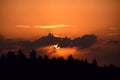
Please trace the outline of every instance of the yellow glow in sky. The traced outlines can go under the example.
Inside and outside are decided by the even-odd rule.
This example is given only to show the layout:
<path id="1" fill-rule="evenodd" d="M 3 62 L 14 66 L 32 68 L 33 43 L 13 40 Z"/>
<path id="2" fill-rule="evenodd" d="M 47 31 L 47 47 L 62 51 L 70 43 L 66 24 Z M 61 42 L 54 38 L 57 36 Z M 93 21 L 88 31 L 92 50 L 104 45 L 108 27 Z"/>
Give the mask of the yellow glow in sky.
<path id="1" fill-rule="evenodd" d="M 61 24 L 63 25 L 54 25 L 42 26 L 35 26 L 35 28 L 61 28 L 68 27 L 70 25 L 65 25 Z"/>
<path id="2" fill-rule="evenodd" d="M 56 49 L 60 49 L 60 46 L 59 48 L 57 43 L 56 45 L 54 45 L 55 50 Z"/>

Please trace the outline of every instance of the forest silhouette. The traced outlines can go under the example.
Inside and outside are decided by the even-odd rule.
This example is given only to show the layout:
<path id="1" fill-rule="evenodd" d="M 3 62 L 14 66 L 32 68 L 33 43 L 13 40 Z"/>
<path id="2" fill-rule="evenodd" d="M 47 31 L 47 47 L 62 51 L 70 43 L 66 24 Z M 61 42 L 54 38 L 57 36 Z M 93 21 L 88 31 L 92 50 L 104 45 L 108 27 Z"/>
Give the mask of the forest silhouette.
<path id="1" fill-rule="evenodd" d="M 44 57 L 40 56 L 37 57 L 37 51 L 33 50 L 29 53 L 29 57 L 26 57 L 24 52 L 21 50 L 20 49 L 17 53 L 17 55 L 15 52 L 9 51 L 8 54 L 5 55 L 1 54 L 0 57 L 0 71 L 1 77 L 9 75 L 10 77 L 14 76 L 23 77 L 28 77 L 27 79 L 32 77 L 33 79 L 37 78 L 45 80 L 45 79 L 56 80 L 60 79 L 61 80 L 68 79 L 79 80 L 83 79 L 84 80 L 92 79 L 90 80 L 120 80 L 120 68 L 115 66 L 111 64 L 112 65 L 102 67 L 98 66 L 96 60 L 94 59 L 92 63 L 88 63 L 86 59 L 85 60 L 81 60 L 75 59 L 71 56 L 73 55 L 68 56 L 67 60 L 66 60 L 62 57 L 54 58 L 56 57 L 54 57 L 50 59 L 46 54 Z"/>

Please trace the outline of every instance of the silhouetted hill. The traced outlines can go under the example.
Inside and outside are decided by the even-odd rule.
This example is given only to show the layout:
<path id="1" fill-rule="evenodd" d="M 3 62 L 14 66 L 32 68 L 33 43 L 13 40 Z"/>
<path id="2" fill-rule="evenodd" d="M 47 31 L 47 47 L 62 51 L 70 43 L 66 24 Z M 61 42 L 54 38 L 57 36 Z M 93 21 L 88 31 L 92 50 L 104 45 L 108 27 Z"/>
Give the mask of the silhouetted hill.
<path id="1" fill-rule="evenodd" d="M 11 78 L 17 77 L 19 79 L 25 79 L 26 76 L 28 80 L 29 79 L 36 79 L 36 78 L 44 80 L 48 79 L 51 80 L 55 79 L 56 80 L 60 79 L 61 80 L 67 80 L 69 79 L 78 80 L 76 79 L 81 80 L 81 79 L 86 80 L 90 79 L 91 80 L 120 80 L 120 68 L 113 65 L 111 65 L 103 67 L 99 67 L 97 64 L 96 60 L 94 59 L 92 63 L 88 63 L 87 60 L 83 60 L 81 61 L 72 57 L 72 55 L 68 56 L 68 59 L 66 60 L 62 57 L 49 59 L 49 58 L 46 54 L 44 57 L 38 56 L 40 57 L 35 57 L 37 56 L 36 53 L 38 53 L 34 50 L 31 51 L 29 55 L 31 56 L 28 58 L 25 56 L 23 51 L 21 50 L 19 50 L 16 56 L 15 52 L 13 52 L 9 51 L 7 55 L 0 55 L 0 73 L 1 79 L 4 78 L 4 79 L 8 77 L 9 76 Z"/>

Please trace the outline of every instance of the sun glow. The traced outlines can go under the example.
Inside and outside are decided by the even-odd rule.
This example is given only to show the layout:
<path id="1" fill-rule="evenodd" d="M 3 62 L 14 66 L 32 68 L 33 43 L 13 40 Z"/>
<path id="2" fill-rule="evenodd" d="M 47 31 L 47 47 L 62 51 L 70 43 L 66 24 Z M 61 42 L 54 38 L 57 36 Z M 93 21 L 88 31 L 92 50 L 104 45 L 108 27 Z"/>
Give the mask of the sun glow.
<path id="1" fill-rule="evenodd" d="M 56 45 L 54 45 L 55 50 L 56 49 L 60 49 L 60 48 L 57 43 Z"/>
<path id="2" fill-rule="evenodd" d="M 81 57 L 88 53 L 88 51 L 84 50 L 78 50 L 78 48 L 76 47 L 70 47 L 62 48 L 64 47 L 59 47 L 59 44 L 56 44 L 48 46 L 37 48 L 39 49 L 35 49 L 38 51 L 38 55 L 44 56 L 45 55 L 46 55 L 50 58 L 57 57 L 55 58 L 62 57 L 65 59 L 67 59 L 69 55 L 71 55 L 76 58 L 81 58 L 79 57 L 83 58 Z M 41 53 L 42 53 L 42 54 L 41 55 Z"/>
<path id="3" fill-rule="evenodd" d="M 55 57 L 61 57 L 61 56 L 65 58 L 66 60 L 68 56 L 71 55 L 75 56 L 77 51 L 77 49 L 75 48 L 62 48 L 57 45 L 59 44 L 55 44 L 55 45 L 48 46 L 39 48 L 37 50 L 38 52 L 42 52 L 43 54 L 41 55 L 48 55 L 50 58 Z"/>

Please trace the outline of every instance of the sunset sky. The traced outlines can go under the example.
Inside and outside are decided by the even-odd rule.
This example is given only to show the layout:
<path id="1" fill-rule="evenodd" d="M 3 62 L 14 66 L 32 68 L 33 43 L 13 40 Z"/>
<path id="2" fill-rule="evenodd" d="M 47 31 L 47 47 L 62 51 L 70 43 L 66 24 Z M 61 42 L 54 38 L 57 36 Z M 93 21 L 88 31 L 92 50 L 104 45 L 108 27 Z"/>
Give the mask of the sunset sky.
<path id="1" fill-rule="evenodd" d="M 0 34 L 4 35 L 6 38 L 35 39 L 39 37 L 40 36 L 48 34 L 48 33 L 52 33 L 56 35 L 63 36 L 68 36 L 72 37 L 79 36 L 85 34 L 94 33 L 101 34 L 105 33 L 114 28 L 116 28 L 115 33 L 115 35 L 119 35 L 118 30 L 120 30 L 120 15 L 119 17 L 120 12 L 119 8 L 120 2 L 119 0 L 0 0 Z M 114 35 L 113 33 L 109 33 L 108 35 Z"/>
<path id="2" fill-rule="evenodd" d="M 42 52 L 40 51 L 46 52 L 47 55 L 51 57 L 55 57 L 62 56 L 66 58 L 67 56 L 71 54 L 76 58 L 83 59 L 88 59 L 86 60 L 91 61 L 95 58 L 97 59 L 100 64 L 108 64 L 112 63 L 116 65 L 120 66 L 120 54 L 120 8 L 120 0 L 0 0 L 0 53 L 6 53 L 3 51 L 15 50 L 20 49 L 25 47 L 25 48 L 38 50 L 38 52 Z M 39 45 L 41 40 L 39 39 L 43 36 L 47 36 L 47 41 L 50 42 L 48 33 L 51 33 L 55 35 L 53 36 L 61 37 L 66 36 L 71 39 L 71 41 L 77 37 L 80 37 L 84 35 L 90 34 L 94 34 L 97 38 L 96 37 L 96 42 L 87 48 L 80 50 L 75 47 L 71 48 L 70 47 L 62 48 L 58 46 L 55 48 L 58 48 L 56 52 L 53 48 L 56 47 L 53 45 L 58 45 L 59 43 L 54 44 L 44 47 Z M 19 42 L 19 40 L 27 40 L 26 42 L 24 41 Z M 84 38 L 83 41 L 85 44 L 91 40 L 84 42 Z M 29 42 L 29 40 L 31 40 L 34 42 Z M 80 40 L 81 42 L 81 37 Z M 43 55 L 45 54 L 40 54 Z"/>

